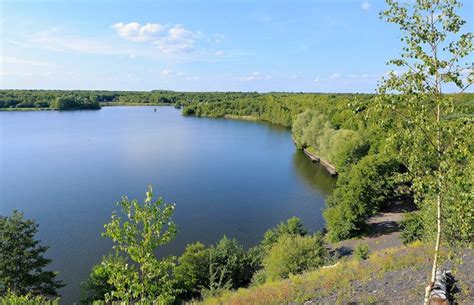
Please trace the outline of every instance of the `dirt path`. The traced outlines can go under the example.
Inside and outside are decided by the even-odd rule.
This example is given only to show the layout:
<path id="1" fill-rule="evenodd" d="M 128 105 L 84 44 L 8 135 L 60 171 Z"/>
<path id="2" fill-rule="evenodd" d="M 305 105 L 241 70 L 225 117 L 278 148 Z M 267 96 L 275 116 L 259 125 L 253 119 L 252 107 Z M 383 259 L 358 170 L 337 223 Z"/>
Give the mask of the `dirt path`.
<path id="1" fill-rule="evenodd" d="M 351 256 L 353 251 L 357 244 L 362 243 L 366 243 L 369 247 L 370 252 L 392 247 L 397 247 L 402 245 L 400 238 L 400 222 L 403 218 L 404 213 L 415 210 L 413 206 L 401 203 L 398 203 L 383 211 L 375 215 L 369 219 L 367 233 L 364 237 L 350 239 L 333 244 L 332 248 L 336 250 L 341 256 Z"/>

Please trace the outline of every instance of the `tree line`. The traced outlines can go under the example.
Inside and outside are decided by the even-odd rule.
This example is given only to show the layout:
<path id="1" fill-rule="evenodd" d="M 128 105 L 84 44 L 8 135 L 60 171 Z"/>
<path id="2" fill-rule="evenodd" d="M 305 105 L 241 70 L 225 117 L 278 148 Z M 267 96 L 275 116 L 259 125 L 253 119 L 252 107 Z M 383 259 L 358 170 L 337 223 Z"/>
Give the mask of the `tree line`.
<path id="1" fill-rule="evenodd" d="M 0 109 L 54 109 L 58 110 L 73 109 L 98 109 L 102 105 L 173 105 L 177 107 L 193 103 L 221 102 L 245 97 L 250 98 L 258 96 L 260 94 L 249 92 L 179 92 L 162 90 L 144 91 L 110 91 L 88 90 L 0 90 Z"/>

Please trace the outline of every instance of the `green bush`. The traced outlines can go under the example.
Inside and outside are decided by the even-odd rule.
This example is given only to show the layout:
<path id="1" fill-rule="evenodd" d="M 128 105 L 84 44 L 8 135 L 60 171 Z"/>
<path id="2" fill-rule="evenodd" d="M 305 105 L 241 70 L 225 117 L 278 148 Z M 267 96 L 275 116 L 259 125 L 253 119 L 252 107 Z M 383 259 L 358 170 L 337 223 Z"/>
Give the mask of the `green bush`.
<path id="1" fill-rule="evenodd" d="M 246 252 L 241 244 L 235 239 L 231 239 L 224 236 L 215 246 L 207 247 L 198 242 L 187 246 L 185 251 L 179 259 L 174 271 L 174 277 L 176 281 L 176 290 L 180 292 L 179 297 L 182 301 L 201 296 L 212 296 L 222 290 L 229 289 L 234 289 L 248 285 L 250 282 L 254 273 L 260 265 L 260 253 L 258 248 L 253 248 Z"/>
<path id="2" fill-rule="evenodd" d="M 261 241 L 261 245 L 264 251 L 268 251 L 272 247 L 274 243 L 276 243 L 281 236 L 286 235 L 299 236 L 303 236 L 307 235 L 307 231 L 300 219 L 296 217 L 293 217 L 284 222 L 281 223 L 274 228 L 267 230 L 264 234 L 263 240 Z"/>
<path id="3" fill-rule="evenodd" d="M 205 247 L 202 243 L 196 241 L 196 243 L 187 245 L 187 246 L 184 252 L 178 259 L 178 264 L 175 268 L 174 275 L 179 293 L 179 298 L 185 300 L 200 296 L 201 288 L 209 285 L 209 261 L 210 249 Z"/>
<path id="4" fill-rule="evenodd" d="M 367 244 L 365 243 L 360 243 L 358 244 L 357 244 L 354 250 L 354 252 L 353 254 L 356 259 L 360 260 L 364 260 L 368 258 L 369 256 L 369 248 Z"/>
<path id="5" fill-rule="evenodd" d="M 90 304 L 97 300 L 104 300 L 107 293 L 116 289 L 113 285 L 109 284 L 111 273 L 104 262 L 110 261 L 114 261 L 122 264 L 126 263 L 125 259 L 121 256 L 115 255 L 109 255 L 102 258 L 102 262 L 98 264 L 93 266 L 92 270 L 87 280 L 81 283 L 80 303 L 85 304 Z"/>
<path id="6" fill-rule="evenodd" d="M 397 160 L 388 156 L 378 155 L 371 155 L 365 157 L 351 168 L 350 170 L 341 174 L 337 182 L 337 187 L 334 192 L 330 195 L 326 201 L 327 207 L 323 213 L 325 218 L 328 231 L 328 236 L 331 240 L 336 241 L 349 238 L 358 234 L 364 227 L 368 218 L 383 207 L 389 204 L 396 196 L 396 192 L 397 182 L 395 177 L 400 171 L 400 165 Z"/>
<path id="7" fill-rule="evenodd" d="M 423 220 L 420 212 L 412 212 L 404 214 L 404 218 L 401 223 L 401 227 L 402 231 L 401 232 L 400 237 L 402 241 L 405 245 L 413 242 L 422 239 L 424 229 L 423 224 Z"/>
<path id="8" fill-rule="evenodd" d="M 300 236 L 282 235 L 273 246 L 263 260 L 264 271 L 267 280 L 275 280 L 287 278 L 291 274 L 297 274 L 323 265 L 327 259 L 328 254 L 324 246 L 322 236 L 318 235 L 310 236 Z"/>
<path id="9" fill-rule="evenodd" d="M 5 295 L 0 297 L 0 304 L 5 305 L 35 305 L 39 304 L 44 305 L 59 305 L 59 298 L 49 298 L 39 295 L 34 296 L 30 294 L 22 295 L 17 295 L 9 292 Z"/>

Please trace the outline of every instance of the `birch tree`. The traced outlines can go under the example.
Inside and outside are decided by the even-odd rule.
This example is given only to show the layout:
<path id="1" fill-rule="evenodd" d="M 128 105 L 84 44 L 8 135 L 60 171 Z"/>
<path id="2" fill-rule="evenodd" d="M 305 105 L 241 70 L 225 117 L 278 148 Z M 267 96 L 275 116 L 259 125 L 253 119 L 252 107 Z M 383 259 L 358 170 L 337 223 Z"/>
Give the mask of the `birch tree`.
<path id="1" fill-rule="evenodd" d="M 403 46 L 400 58 L 388 61 L 396 69 L 383 78 L 379 86 L 378 105 L 394 113 L 398 118 L 399 128 L 394 136 L 398 140 L 401 159 L 409 170 L 407 178 L 410 182 L 415 201 L 422 212 L 424 219 L 425 237 L 436 242 L 430 284 L 426 289 L 425 300 L 426 304 L 438 266 L 443 241 L 468 241 L 473 232 L 472 180 L 473 163 L 472 152 L 472 113 L 464 114 L 460 112 L 456 94 L 446 94 L 447 92 L 461 94 L 473 83 L 473 63 L 468 60 L 473 48 L 473 34 L 469 32 L 462 33 L 465 22 L 458 13 L 462 5 L 459 0 L 427 0 L 403 1 L 387 0 L 388 9 L 380 13 L 381 18 L 386 21 L 398 25 L 402 34 L 401 39 Z"/>

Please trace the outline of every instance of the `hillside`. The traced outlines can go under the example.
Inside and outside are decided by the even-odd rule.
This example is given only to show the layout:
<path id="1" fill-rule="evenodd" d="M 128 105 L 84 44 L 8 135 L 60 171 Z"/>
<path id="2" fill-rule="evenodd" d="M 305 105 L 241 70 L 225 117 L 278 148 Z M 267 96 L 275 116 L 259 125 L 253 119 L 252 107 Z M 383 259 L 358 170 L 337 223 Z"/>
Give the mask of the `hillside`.
<path id="1" fill-rule="evenodd" d="M 424 290 L 430 269 L 432 253 L 431 246 L 417 242 L 411 245 L 380 250 L 372 253 L 366 261 L 359 261 L 355 259 L 347 259 L 332 267 L 323 268 L 299 275 L 292 276 L 288 279 L 269 283 L 232 292 L 224 292 L 221 296 L 204 300 L 203 304 L 346 304 L 350 303 L 375 304 L 418 304 L 422 301 Z M 458 249 L 457 257 L 444 264 L 444 268 L 452 271 L 456 281 L 457 292 L 453 293 L 458 304 L 472 304 L 474 300 L 474 289 L 472 285 L 474 281 L 474 249 Z"/>

